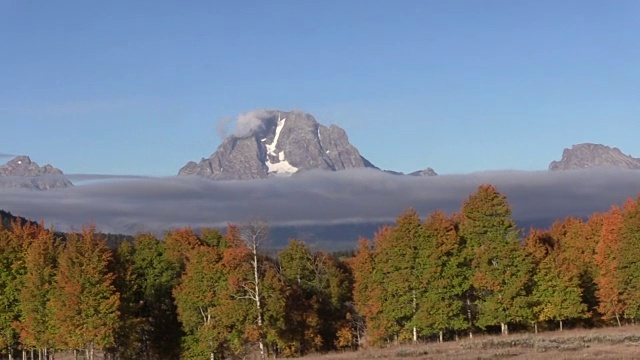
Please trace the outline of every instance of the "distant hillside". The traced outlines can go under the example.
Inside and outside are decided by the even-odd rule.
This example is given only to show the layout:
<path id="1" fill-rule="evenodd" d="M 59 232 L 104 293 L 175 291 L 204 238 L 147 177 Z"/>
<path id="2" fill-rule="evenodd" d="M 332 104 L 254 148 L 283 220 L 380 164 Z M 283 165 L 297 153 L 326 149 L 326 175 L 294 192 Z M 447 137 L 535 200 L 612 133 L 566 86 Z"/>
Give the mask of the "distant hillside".
<path id="1" fill-rule="evenodd" d="M 11 224 L 17 221 L 22 225 L 29 223 L 36 226 L 40 226 L 39 222 L 32 221 L 23 217 L 14 215 L 11 213 L 0 209 L 0 222 L 2 227 L 7 229 L 11 229 Z M 124 241 L 131 241 L 135 238 L 130 235 L 118 234 L 106 233 L 102 233 L 98 232 L 97 234 L 102 236 L 110 247 L 114 247 Z M 69 233 L 61 232 L 54 232 L 57 236 L 64 240 L 68 239 Z"/>
<path id="2" fill-rule="evenodd" d="M 34 225 L 39 225 L 35 222 L 34 222 L 22 217 L 13 215 L 9 212 L 2 210 L 0 210 L 0 220 L 2 227 L 9 229 L 11 228 L 11 223 L 17 221 L 22 225 L 29 223 L 33 224 Z"/>

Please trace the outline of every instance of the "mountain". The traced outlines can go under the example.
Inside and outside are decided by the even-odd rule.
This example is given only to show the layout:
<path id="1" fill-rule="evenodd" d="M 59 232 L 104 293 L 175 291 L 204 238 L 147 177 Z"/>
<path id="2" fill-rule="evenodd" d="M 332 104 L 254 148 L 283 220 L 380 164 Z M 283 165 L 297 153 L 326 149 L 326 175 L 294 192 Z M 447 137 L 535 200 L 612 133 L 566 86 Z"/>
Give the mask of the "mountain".
<path id="1" fill-rule="evenodd" d="M 27 156 L 22 155 L 16 157 L 5 164 L 0 166 L 0 187 L 17 187 L 41 190 L 45 190 L 53 188 L 60 188 L 72 186 L 74 185 L 64 176 L 62 171 L 48 164 L 41 167 Z"/>
<path id="2" fill-rule="evenodd" d="M 197 175 L 220 180 L 233 180 L 265 178 L 271 176 L 289 176 L 306 170 L 319 169 L 334 171 L 353 168 L 377 168 L 360 154 L 358 150 L 349 142 L 346 132 L 336 125 L 326 126 L 319 124 L 312 115 L 298 111 L 289 112 L 261 110 L 241 115 L 238 119 L 236 132 L 224 139 L 222 143 L 208 159 L 203 158 L 199 163 L 191 161 L 180 169 L 178 175 Z"/>
<path id="3" fill-rule="evenodd" d="M 617 148 L 613 148 L 601 144 L 585 143 L 573 145 L 570 149 L 564 149 L 561 160 L 551 162 L 549 166 L 549 170 L 572 170 L 599 167 L 611 167 L 629 169 L 640 169 L 640 159 L 624 154 Z"/>

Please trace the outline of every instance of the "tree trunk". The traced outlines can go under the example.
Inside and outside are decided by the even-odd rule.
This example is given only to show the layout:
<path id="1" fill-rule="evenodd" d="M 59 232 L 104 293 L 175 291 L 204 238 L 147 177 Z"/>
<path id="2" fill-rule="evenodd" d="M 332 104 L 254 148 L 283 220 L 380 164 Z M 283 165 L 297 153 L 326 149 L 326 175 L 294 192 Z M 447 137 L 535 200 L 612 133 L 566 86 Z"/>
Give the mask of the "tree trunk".
<path id="1" fill-rule="evenodd" d="M 22 358 L 23 360 L 27 360 L 27 354 L 26 350 L 23 349 L 22 352 Z"/>
<path id="2" fill-rule="evenodd" d="M 417 300 L 416 291 L 414 290 L 412 291 L 413 309 L 413 314 L 414 318 L 417 311 Z M 413 342 L 414 344 L 417 343 L 418 339 L 417 328 L 416 326 L 413 326 Z"/>
<path id="3" fill-rule="evenodd" d="M 439 342 L 442 343 L 443 343 L 443 331 L 440 331 L 439 334 Z"/>
<path id="4" fill-rule="evenodd" d="M 8 348 L 8 356 L 9 360 L 13 360 L 12 351 L 11 347 L 9 345 Z"/>
<path id="5" fill-rule="evenodd" d="M 76 349 L 73 350 L 74 354 L 74 360 L 78 360 L 78 356 L 77 351 Z"/>
<path id="6" fill-rule="evenodd" d="M 538 334 L 538 327 L 537 322 L 534 322 L 534 330 L 535 334 Z"/>
<path id="7" fill-rule="evenodd" d="M 563 324 L 562 320 L 559 320 L 559 323 L 560 329 L 558 330 L 562 331 L 563 329 Z"/>
<path id="8" fill-rule="evenodd" d="M 215 360 L 215 356 L 214 352 L 211 352 L 210 355 L 210 360 Z"/>
<path id="9" fill-rule="evenodd" d="M 504 335 L 508 335 L 508 324 L 504 323 L 501 323 L 501 334 Z"/>
<path id="10" fill-rule="evenodd" d="M 467 294 L 466 300 L 467 310 L 467 314 L 469 326 L 469 338 L 472 339 L 473 337 L 472 328 L 473 322 L 472 320 L 471 303 L 468 293 Z"/>
<path id="11" fill-rule="evenodd" d="M 257 309 L 257 321 L 259 333 L 259 338 L 260 358 L 263 359 L 265 358 L 265 353 L 263 335 L 263 329 L 262 308 L 260 295 L 259 280 L 258 262 L 257 245 L 255 241 L 254 241 L 252 246 L 253 256 L 254 273 L 255 287 L 255 298 Z"/>
<path id="12" fill-rule="evenodd" d="M 621 327 L 621 323 L 619 317 L 619 315 L 616 311 L 615 315 L 617 322 L 618 327 Z"/>

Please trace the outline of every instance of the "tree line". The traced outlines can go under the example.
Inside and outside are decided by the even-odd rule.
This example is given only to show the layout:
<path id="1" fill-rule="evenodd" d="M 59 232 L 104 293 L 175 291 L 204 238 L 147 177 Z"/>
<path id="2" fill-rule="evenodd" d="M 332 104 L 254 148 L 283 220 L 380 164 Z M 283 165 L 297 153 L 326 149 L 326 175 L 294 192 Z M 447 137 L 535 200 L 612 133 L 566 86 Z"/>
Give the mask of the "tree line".
<path id="1" fill-rule="evenodd" d="M 268 239 L 267 223 L 255 221 L 239 226 L 229 225 L 225 233 L 215 229 L 204 229 L 197 233 L 189 228 L 168 231 L 161 240 L 150 234 L 140 234 L 113 247 L 108 247 L 104 236 L 91 227 L 60 237 L 54 232 L 34 223 L 12 220 L 8 226 L 0 229 L 0 354 L 10 358 L 51 359 L 59 352 L 72 353 L 78 358 L 93 359 L 98 351 L 107 359 L 209 359 L 242 357 L 253 352 L 266 356 L 288 357 L 353 347 L 350 318 L 355 314 L 351 300 L 352 274 L 345 262 L 328 253 L 312 250 L 300 241 L 292 240 L 287 247 L 270 256 L 263 249 Z"/>
<path id="2" fill-rule="evenodd" d="M 516 227 L 507 198 L 490 185 L 483 185 L 463 203 L 459 212 L 449 215 L 437 210 L 423 219 L 411 208 L 399 216 L 393 224 L 380 228 L 372 240 L 361 238 L 354 255 L 346 257 L 310 249 L 305 243 L 294 239 L 280 251 L 267 251 L 268 227 L 263 220 L 228 226 L 226 230 L 182 228 L 166 232 L 162 238 L 146 233 L 107 246 L 106 237 L 91 226 L 63 236 L 44 226 L 14 218 L 0 229 L 0 356 L 50 360 L 63 351 L 90 360 L 98 352 L 109 359 L 213 359 L 242 357 L 252 353 L 275 357 L 301 356 L 305 354 L 405 342 L 450 340 L 480 332 L 534 331 L 563 328 L 566 324 L 588 326 L 634 322 L 640 309 L 640 202 L 635 199 L 584 219 L 572 217 L 556 221 L 547 229 L 530 229 L 526 234 Z"/>
<path id="3" fill-rule="evenodd" d="M 459 213 L 448 216 L 439 211 L 432 212 L 423 223 L 416 211 L 410 210 L 399 216 L 395 224 L 381 229 L 373 240 L 361 239 L 352 266 L 355 279 L 354 294 L 356 309 L 366 320 L 367 340 L 373 345 L 430 339 L 438 341 L 463 335 L 471 337 L 477 330 L 508 334 L 510 327 L 537 332 L 540 325 L 547 329 L 562 329 L 566 321 L 581 326 L 592 326 L 612 323 L 621 326 L 623 322 L 634 322 L 640 311 L 640 201 L 632 199 L 603 213 L 596 213 L 585 219 L 570 217 L 554 222 L 549 229 L 531 229 L 525 234 L 516 227 L 507 198 L 490 185 L 483 185 L 463 203 Z"/>

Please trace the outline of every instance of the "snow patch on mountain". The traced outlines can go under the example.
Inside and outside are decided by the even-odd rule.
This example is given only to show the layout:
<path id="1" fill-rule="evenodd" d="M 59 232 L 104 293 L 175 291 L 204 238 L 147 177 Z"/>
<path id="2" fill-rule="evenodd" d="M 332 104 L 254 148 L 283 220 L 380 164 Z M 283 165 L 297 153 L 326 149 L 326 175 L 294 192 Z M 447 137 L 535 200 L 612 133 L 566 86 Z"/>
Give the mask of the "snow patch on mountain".
<path id="1" fill-rule="evenodd" d="M 271 144 L 265 144 L 267 152 L 267 158 L 265 163 L 268 168 L 268 173 L 276 176 L 280 175 L 285 176 L 291 175 L 299 170 L 298 168 L 290 164 L 286 159 L 284 150 L 277 153 L 277 146 L 281 131 L 285 124 L 286 118 L 278 118 L 278 119 L 274 138 Z M 278 162 L 272 162 L 270 157 L 277 157 Z"/>
<path id="2" fill-rule="evenodd" d="M 269 155 L 276 156 L 276 148 L 280 134 L 281 131 L 285 124 L 286 118 L 282 118 L 282 119 L 279 118 L 278 120 L 274 138 L 273 142 L 270 144 L 265 144 L 267 152 Z"/>
<path id="3" fill-rule="evenodd" d="M 292 165 L 284 159 L 284 152 L 280 152 L 281 160 L 277 163 L 272 163 L 271 161 L 267 161 L 266 164 L 269 170 L 269 174 L 287 176 L 297 172 L 299 169 Z"/>

